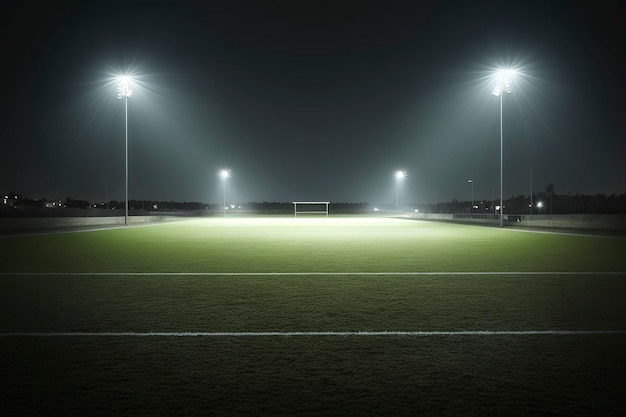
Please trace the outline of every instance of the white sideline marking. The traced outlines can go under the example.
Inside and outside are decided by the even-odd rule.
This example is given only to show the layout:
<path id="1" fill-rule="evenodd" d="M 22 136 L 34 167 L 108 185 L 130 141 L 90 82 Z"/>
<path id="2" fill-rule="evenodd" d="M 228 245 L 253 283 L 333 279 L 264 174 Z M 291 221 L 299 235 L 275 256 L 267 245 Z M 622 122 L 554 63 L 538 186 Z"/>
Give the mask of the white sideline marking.
<path id="1" fill-rule="evenodd" d="M 484 331 L 325 331 L 277 332 L 151 332 L 14 332 L 0 333 L 0 337 L 257 337 L 298 336 L 493 336 L 510 335 L 514 336 L 533 335 L 619 335 L 626 334 L 626 330 L 536 330 L 514 331 L 492 331 L 486 330 Z"/>
<path id="2" fill-rule="evenodd" d="M 354 272 L 0 272 L 0 276 L 431 276 L 454 275 L 507 275 L 511 276 L 522 275 L 606 275 L 613 276 L 626 275 L 626 272 L 620 271 L 549 271 L 545 272 L 537 271 L 477 271 L 473 272 L 469 271 L 439 272 L 360 272 L 356 271 Z"/>
<path id="3" fill-rule="evenodd" d="M 79 229 L 72 229 L 73 226 L 68 226 L 71 230 L 56 229 L 54 230 L 45 230 L 33 232 L 27 232 L 21 233 L 18 231 L 9 231 L 5 234 L 0 235 L 0 237 L 28 237 L 57 234 L 67 234 L 88 232 L 107 231 L 121 229 L 127 229 L 154 226 L 168 224 L 183 220 L 170 220 L 168 221 L 162 221 L 139 223 L 134 223 L 126 225 L 122 224 L 103 225 L 103 227 L 75 226 Z"/>

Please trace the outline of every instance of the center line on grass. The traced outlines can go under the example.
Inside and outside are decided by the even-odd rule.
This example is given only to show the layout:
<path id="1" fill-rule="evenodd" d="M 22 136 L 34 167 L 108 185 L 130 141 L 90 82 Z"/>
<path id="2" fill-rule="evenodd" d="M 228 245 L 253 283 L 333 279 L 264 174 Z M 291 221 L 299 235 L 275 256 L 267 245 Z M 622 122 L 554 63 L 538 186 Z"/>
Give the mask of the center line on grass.
<path id="1" fill-rule="evenodd" d="M 511 275 L 509 276 L 524 275 L 602 275 L 615 276 L 626 275 L 626 272 L 620 271 L 478 271 L 416 272 L 365 272 L 354 271 L 350 272 L 0 272 L 0 276 L 432 276 L 455 275 Z"/>
<path id="2" fill-rule="evenodd" d="M 334 331 L 264 332 L 12 332 L 0 333 L 0 337 L 121 337 L 271 337 L 294 336 L 513 336 L 536 335 L 625 335 L 626 330 L 532 330 L 510 331 L 471 331 L 467 331 Z"/>

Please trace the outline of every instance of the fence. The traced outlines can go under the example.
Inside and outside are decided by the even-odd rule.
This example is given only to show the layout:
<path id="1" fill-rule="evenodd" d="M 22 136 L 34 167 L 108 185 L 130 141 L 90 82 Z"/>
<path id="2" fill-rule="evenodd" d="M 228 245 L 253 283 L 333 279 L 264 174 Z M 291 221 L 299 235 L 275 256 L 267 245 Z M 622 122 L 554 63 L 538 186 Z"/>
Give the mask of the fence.
<path id="1" fill-rule="evenodd" d="M 556 215 L 544 214 L 527 215 L 517 214 L 505 214 L 503 219 L 506 226 L 510 227 L 521 226 L 526 227 L 549 228 L 570 228 L 604 230 L 611 230 L 626 231 L 626 215 L 620 214 L 611 215 L 609 214 L 560 214 Z M 402 216 L 407 217 L 425 220 L 433 220 L 488 224 L 499 225 L 499 216 L 496 214 L 477 214 L 461 213 L 453 214 L 431 213 L 407 213 Z"/>

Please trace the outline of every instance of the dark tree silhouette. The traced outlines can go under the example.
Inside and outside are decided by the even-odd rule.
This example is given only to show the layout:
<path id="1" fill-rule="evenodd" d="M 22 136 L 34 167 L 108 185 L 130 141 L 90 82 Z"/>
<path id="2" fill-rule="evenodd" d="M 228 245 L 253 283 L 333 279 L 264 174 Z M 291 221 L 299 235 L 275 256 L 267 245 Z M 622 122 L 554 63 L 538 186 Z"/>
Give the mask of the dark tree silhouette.
<path id="1" fill-rule="evenodd" d="M 550 214 L 552 214 L 553 210 L 552 197 L 555 192 L 556 192 L 556 188 L 554 184 L 551 183 L 546 186 L 546 192 L 549 196 L 550 202 Z"/>

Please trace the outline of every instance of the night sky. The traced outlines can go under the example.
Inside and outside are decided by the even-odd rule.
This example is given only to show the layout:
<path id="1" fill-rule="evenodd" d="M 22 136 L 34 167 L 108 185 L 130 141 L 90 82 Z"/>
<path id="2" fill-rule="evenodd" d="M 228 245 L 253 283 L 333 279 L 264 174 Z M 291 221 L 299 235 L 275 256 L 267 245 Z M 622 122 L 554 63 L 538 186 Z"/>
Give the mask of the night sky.
<path id="1" fill-rule="evenodd" d="M 244 202 L 311 200 L 381 204 L 396 201 L 394 170 L 408 171 L 400 189 L 402 202 L 421 204 L 471 198 L 468 178 L 473 180 L 475 200 L 499 196 L 500 154 L 500 99 L 492 95 L 495 69 L 509 66 L 519 71 L 511 94 L 504 96 L 504 196 L 529 195 L 532 180 L 535 193 L 553 182 L 557 193 L 626 193 L 626 130 L 624 66 L 626 51 L 625 8 L 617 2 L 514 1 L 483 2 L 361 1 L 26 1 L 3 2 L 3 76 L 0 156 L 0 193 L 17 192 L 31 198 L 104 200 L 124 198 L 124 100 L 117 100 L 114 77 L 125 72 L 135 78 L 128 104 L 130 198 L 218 203 L 222 197 L 221 167 L 231 168 L 232 176 L 227 180 L 228 200 Z"/>

